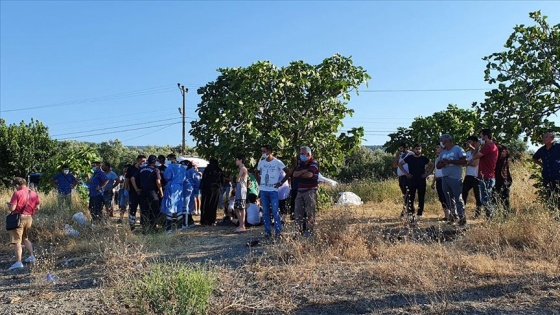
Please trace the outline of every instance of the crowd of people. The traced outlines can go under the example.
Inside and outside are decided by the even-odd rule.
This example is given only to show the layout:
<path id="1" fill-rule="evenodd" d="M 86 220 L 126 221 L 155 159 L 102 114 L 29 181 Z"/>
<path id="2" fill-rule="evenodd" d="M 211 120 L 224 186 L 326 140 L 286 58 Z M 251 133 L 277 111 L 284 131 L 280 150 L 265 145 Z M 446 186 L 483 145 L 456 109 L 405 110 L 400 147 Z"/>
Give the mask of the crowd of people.
<path id="1" fill-rule="evenodd" d="M 134 163 L 123 167 L 120 177 L 113 171 L 109 163 L 92 162 L 92 173 L 87 179 L 90 213 L 94 223 L 101 223 L 104 206 L 108 216 L 113 216 L 114 205 L 118 205 L 121 223 L 127 210 L 131 230 L 136 229 L 136 215 L 139 207 L 141 215 L 140 222 L 145 234 L 163 229 L 169 234 L 173 233 L 173 225 L 185 230 L 196 225 L 193 215 L 200 215 L 199 225 L 215 226 L 219 204 L 224 209 L 225 217 L 237 225 L 235 232 L 242 233 L 249 226 L 263 225 L 266 237 L 281 236 L 283 223 L 288 214 L 287 207 L 288 199 L 297 228 L 303 236 L 311 236 L 314 230 L 319 171 L 319 166 L 308 146 L 302 146 L 291 170 L 274 155 L 271 145 L 263 145 L 261 149 L 261 158 L 256 166 L 247 168 L 245 155 L 236 155 L 237 175 L 231 178 L 221 170 L 216 159 L 212 159 L 202 174 L 197 165 L 188 159 L 179 162 L 175 154 L 160 157 L 139 155 Z M 421 144 L 413 144 L 411 152 L 404 143 L 399 148 L 392 165 L 397 169 L 399 186 L 403 197 L 402 217 L 415 224 L 422 219 L 428 176 L 435 172 L 431 187 L 436 189 L 444 214 L 442 220 L 464 227 L 467 223 L 465 206 L 469 192 L 473 189 L 476 205 L 474 217 L 484 214 L 487 219 L 493 217 L 499 204 L 508 212 L 510 205 L 510 188 L 513 181 L 510 170 L 510 158 L 507 146 L 494 143 L 491 130 L 483 128 L 477 136 L 468 136 L 462 147 L 454 143 L 451 135 L 443 134 L 435 147 L 437 156 L 433 161 L 424 156 Z M 39 195 L 28 187 L 25 179 L 17 177 L 12 183 L 16 190 L 7 205 L 9 212 L 19 215 L 20 225 L 9 232 L 15 250 L 16 261 L 8 270 L 23 269 L 22 256 L 24 246 L 30 254 L 23 262 L 34 263 L 33 246 L 28 237 L 32 224 L 32 217 L 40 207 Z M 542 167 L 542 183 L 548 204 L 558 220 L 560 189 L 560 144 L 555 142 L 555 132 L 548 132 L 543 135 L 543 144 L 531 158 Z M 66 164 L 50 181 L 57 190 L 61 204 L 70 204 L 72 190 L 80 183 L 72 174 Z M 414 202 L 418 196 L 417 210 Z"/>
<path id="2" fill-rule="evenodd" d="M 246 231 L 248 226 L 263 225 L 266 237 L 280 236 L 288 214 L 294 220 L 303 235 L 308 236 L 313 232 L 317 195 L 319 167 L 309 147 L 302 147 L 293 168 L 288 168 L 280 159 L 276 158 L 270 145 L 263 145 L 261 149 L 260 159 L 255 167 L 246 168 L 247 158 L 242 154 L 237 155 L 234 162 L 237 167 L 236 176 L 231 176 L 221 169 L 217 159 L 212 158 L 201 173 L 196 163 L 188 159 L 181 160 L 174 154 L 155 156 L 139 155 L 133 164 L 125 165 L 120 176 L 113 171 L 109 163 L 93 162 L 91 175 L 86 178 L 89 192 L 89 207 L 93 224 L 101 223 L 105 207 L 107 217 L 112 217 L 117 206 L 120 216 L 117 222 L 121 224 L 127 210 L 130 229 L 136 229 L 137 213 L 140 209 L 140 224 L 144 233 L 156 232 L 163 229 L 169 234 L 173 233 L 175 226 L 180 229 L 187 229 L 197 226 L 194 216 L 200 215 L 198 224 L 202 226 L 211 226 L 221 222 L 235 224 L 235 232 L 242 233 Z M 69 203 L 71 190 L 78 184 L 78 180 L 72 175 L 68 166 L 64 165 L 59 173 L 51 179 L 51 184 L 57 188 L 60 202 L 64 204 Z M 218 221 L 217 216 L 219 207 L 224 210 L 224 218 Z M 292 208 L 293 213 L 288 213 L 288 205 Z"/>
<path id="3" fill-rule="evenodd" d="M 494 143 L 491 129 L 482 129 L 478 136 L 469 136 L 463 143 L 463 147 L 454 144 L 452 136 L 448 134 L 440 135 L 440 143 L 435 145 L 436 157 L 433 162 L 422 154 L 422 145 L 414 144 L 410 152 L 406 144 L 401 144 L 392 164 L 397 170 L 399 186 L 403 197 L 403 208 L 401 217 L 416 226 L 422 218 L 423 214 L 428 176 L 434 172 L 434 176 L 431 187 L 437 190 L 438 199 L 442 207 L 444 216 L 441 220 L 464 227 L 467 223 L 465 206 L 469 192 L 473 191 L 475 199 L 475 209 L 474 218 L 478 217 L 484 212 L 486 219 L 494 216 L 498 207 L 502 207 L 507 215 L 510 209 L 510 190 L 513 180 L 510 170 L 510 156 L 507 146 Z M 551 203 L 551 209 L 557 214 L 558 200 L 558 192 L 560 188 L 560 145 L 554 141 L 555 136 L 554 132 L 547 132 L 543 137 L 543 145 L 533 156 L 533 160 L 542 167 L 543 187 L 549 200 L 556 201 Z M 418 209 L 415 208 L 415 200 L 418 196 Z"/>

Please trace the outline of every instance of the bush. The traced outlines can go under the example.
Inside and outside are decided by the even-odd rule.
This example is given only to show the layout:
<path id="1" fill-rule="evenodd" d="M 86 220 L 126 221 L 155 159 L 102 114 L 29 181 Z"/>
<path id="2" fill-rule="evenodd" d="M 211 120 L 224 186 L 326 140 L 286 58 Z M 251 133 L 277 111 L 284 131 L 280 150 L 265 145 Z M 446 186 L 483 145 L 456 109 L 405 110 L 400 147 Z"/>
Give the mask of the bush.
<path id="1" fill-rule="evenodd" d="M 381 150 L 372 151 L 371 149 L 365 147 L 361 147 L 345 158 L 344 165 L 337 177 L 340 181 L 348 183 L 357 180 L 375 179 L 380 180 L 386 179 L 396 176 L 392 164 L 394 156 Z"/>
<path id="2" fill-rule="evenodd" d="M 138 308 L 141 314 L 206 314 L 208 307 L 208 300 L 212 292 L 214 285 L 214 280 L 212 273 L 199 267 L 193 267 L 183 263 L 177 262 L 158 262 L 148 266 L 145 273 L 138 277 L 130 280 L 122 286 L 122 295 L 134 298 L 133 304 Z"/>

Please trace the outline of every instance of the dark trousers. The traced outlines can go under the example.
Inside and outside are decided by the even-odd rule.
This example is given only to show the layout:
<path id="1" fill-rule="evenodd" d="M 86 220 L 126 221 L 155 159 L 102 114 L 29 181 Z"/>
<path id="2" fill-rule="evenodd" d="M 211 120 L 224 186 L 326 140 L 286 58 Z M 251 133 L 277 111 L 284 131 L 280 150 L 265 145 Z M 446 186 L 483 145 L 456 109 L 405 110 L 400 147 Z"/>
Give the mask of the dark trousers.
<path id="1" fill-rule="evenodd" d="M 157 219 L 160 212 L 159 203 L 160 205 L 159 197 L 156 191 L 152 190 L 146 191 L 142 190 L 139 203 L 141 212 L 141 223 L 145 232 L 147 231 L 156 230 Z"/>
<path id="2" fill-rule="evenodd" d="M 408 189 L 405 198 L 407 207 L 407 211 L 410 215 L 415 213 L 415 206 L 414 206 L 416 194 L 418 194 L 418 210 L 417 215 L 421 216 L 423 213 L 425 201 L 426 187 L 426 179 L 419 177 L 417 178 L 407 179 L 407 185 L 406 183 Z"/>
<path id="3" fill-rule="evenodd" d="M 129 192 L 129 223 L 132 229 L 135 225 L 136 221 L 136 214 L 139 204 L 139 202 L 140 198 L 134 189 L 130 189 Z"/>
<path id="4" fill-rule="evenodd" d="M 479 183 L 479 179 L 473 176 L 469 175 L 465 177 L 463 181 L 462 194 L 463 203 L 466 205 L 469 191 L 472 189 L 474 193 L 476 204 L 476 214 L 480 214 L 480 209 L 482 205 L 480 191 Z"/>
<path id="5" fill-rule="evenodd" d="M 297 188 L 293 189 L 293 187 L 290 191 L 290 215 L 293 220 L 294 218 L 295 200 L 297 196 L 298 190 Z"/>
<path id="6" fill-rule="evenodd" d="M 100 221 L 102 217 L 103 200 L 103 196 L 102 195 L 98 195 L 96 196 L 90 197 L 89 201 L 90 209 L 90 213 L 93 221 Z"/>
<path id="7" fill-rule="evenodd" d="M 560 180 L 554 180 L 552 181 L 544 181 L 543 184 L 546 196 L 546 199 L 551 212 L 554 213 L 558 214 L 559 211 L 560 213 Z"/>
<path id="8" fill-rule="evenodd" d="M 507 212 L 510 208 L 510 188 L 512 183 L 510 182 L 506 182 L 501 179 L 496 178 L 496 181 L 493 192 L 494 196 L 495 202 L 498 205 L 503 205 L 503 206 Z"/>

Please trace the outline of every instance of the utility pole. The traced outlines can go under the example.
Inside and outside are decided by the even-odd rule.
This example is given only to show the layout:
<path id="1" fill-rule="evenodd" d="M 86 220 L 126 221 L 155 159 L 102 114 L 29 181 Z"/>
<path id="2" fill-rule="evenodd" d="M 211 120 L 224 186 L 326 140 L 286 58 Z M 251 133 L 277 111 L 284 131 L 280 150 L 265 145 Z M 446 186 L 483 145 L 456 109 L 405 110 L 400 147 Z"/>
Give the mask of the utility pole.
<path id="1" fill-rule="evenodd" d="M 182 110 L 180 107 L 179 110 L 180 114 L 182 114 L 182 149 L 181 153 L 185 155 L 185 149 L 186 129 L 186 95 L 188 92 L 188 88 L 187 88 L 179 83 L 177 83 L 177 85 L 182 95 Z"/>

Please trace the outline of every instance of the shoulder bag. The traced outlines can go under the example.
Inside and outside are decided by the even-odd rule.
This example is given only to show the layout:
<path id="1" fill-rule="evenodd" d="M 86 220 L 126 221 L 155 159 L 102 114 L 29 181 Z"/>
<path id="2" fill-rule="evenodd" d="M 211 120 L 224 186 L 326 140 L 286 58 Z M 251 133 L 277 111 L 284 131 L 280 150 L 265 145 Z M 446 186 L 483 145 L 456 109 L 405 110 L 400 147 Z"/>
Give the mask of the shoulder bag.
<path id="1" fill-rule="evenodd" d="M 20 227 L 21 226 L 21 222 L 20 218 L 22 213 L 18 213 L 14 212 L 17 210 L 15 210 L 9 214 L 6 218 L 6 230 L 8 231 L 16 229 Z M 30 198 L 30 189 L 28 192 L 28 197 L 26 202 L 22 210 L 24 210 L 28 203 Z"/>

